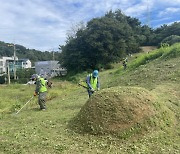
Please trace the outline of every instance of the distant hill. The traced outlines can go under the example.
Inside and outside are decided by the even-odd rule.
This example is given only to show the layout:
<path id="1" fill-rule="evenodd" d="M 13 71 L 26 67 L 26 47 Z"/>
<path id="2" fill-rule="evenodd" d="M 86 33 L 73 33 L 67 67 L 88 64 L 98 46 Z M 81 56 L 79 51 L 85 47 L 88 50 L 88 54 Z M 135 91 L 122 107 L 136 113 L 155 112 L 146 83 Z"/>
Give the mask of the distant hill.
<path id="1" fill-rule="evenodd" d="M 33 49 L 29 49 L 21 45 L 15 44 L 16 50 L 16 54 L 18 58 L 27 58 L 31 60 L 31 61 L 33 65 L 35 61 L 40 61 L 51 60 L 53 59 L 53 55 L 52 52 L 48 52 L 48 51 L 43 52 L 38 50 Z M 13 46 L 11 45 L 13 44 L 7 43 L 0 41 L 0 56 L 9 56 L 9 57 L 13 56 L 14 50 Z M 57 53 L 56 51 L 55 54 L 54 58 L 57 60 L 59 55 L 58 51 Z"/>

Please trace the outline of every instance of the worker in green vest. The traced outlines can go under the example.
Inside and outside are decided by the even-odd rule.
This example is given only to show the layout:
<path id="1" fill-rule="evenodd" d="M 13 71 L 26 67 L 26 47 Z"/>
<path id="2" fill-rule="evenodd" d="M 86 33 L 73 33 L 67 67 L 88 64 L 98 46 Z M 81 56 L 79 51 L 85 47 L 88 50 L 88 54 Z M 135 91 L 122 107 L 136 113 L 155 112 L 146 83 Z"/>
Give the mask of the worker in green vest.
<path id="1" fill-rule="evenodd" d="M 124 70 L 126 69 L 128 60 L 126 59 L 128 58 L 124 58 L 123 60 L 123 64 Z"/>
<path id="2" fill-rule="evenodd" d="M 100 85 L 98 73 L 98 70 L 94 70 L 93 73 L 88 75 L 86 79 L 86 81 L 88 89 L 87 89 L 89 97 L 91 97 L 91 96 L 95 91 L 100 90 Z"/>
<path id="3" fill-rule="evenodd" d="M 46 82 L 43 77 L 41 77 L 37 75 L 36 76 L 35 74 L 34 79 L 36 82 L 36 88 L 34 94 L 34 96 L 37 96 L 38 94 L 38 103 L 40 107 L 41 110 L 46 110 L 46 97 L 47 93 Z"/>

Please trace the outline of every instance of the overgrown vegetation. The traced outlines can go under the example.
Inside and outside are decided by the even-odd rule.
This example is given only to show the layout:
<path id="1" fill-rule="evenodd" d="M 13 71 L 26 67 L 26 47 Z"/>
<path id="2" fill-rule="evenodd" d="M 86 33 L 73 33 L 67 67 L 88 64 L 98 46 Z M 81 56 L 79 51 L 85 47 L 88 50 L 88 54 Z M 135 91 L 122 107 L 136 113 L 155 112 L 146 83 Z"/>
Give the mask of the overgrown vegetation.
<path id="1" fill-rule="evenodd" d="M 121 64 L 114 64 L 114 68 L 100 72 L 101 86 L 102 90 L 97 93 L 89 100 L 86 90 L 76 85 L 66 81 L 53 81 L 53 88 L 49 89 L 47 105 L 48 109 L 44 112 L 38 110 L 37 98 L 33 99 L 18 115 L 14 114 L 32 97 L 35 86 L 27 86 L 18 84 L 6 86 L 1 84 L 0 89 L 0 153 L 120 153 L 124 154 L 135 153 L 169 153 L 180 154 L 180 140 L 179 136 L 180 128 L 180 100 L 180 58 L 179 43 L 174 46 L 157 50 L 154 52 L 163 52 L 162 57 L 155 56 L 147 62 L 132 69 L 128 67 L 125 71 L 122 68 Z M 118 117 L 117 115 L 113 115 L 113 113 L 118 113 L 121 120 L 128 120 L 138 116 L 134 110 L 147 114 L 142 110 L 146 105 L 145 101 L 148 98 L 152 102 L 148 109 L 144 110 L 150 112 L 149 117 L 144 119 L 142 123 L 134 122 L 133 129 L 128 129 L 124 131 L 120 131 L 117 135 L 112 135 L 107 132 L 96 135 L 92 135 L 85 132 L 82 134 L 73 129 L 69 129 L 69 125 L 72 121 L 80 112 L 84 108 L 92 105 L 90 112 L 94 113 L 91 119 L 95 121 L 102 117 L 105 110 L 107 118 L 102 119 L 113 119 L 113 116 Z M 130 108 L 131 101 L 121 104 L 119 108 L 123 110 L 125 119 L 117 110 L 118 102 L 114 108 L 113 100 L 126 100 L 126 98 L 134 98 L 134 100 L 144 100 L 138 105 L 139 101 L 135 101 L 135 107 Z M 148 53 L 134 54 L 128 61 L 129 65 L 134 63 L 140 56 L 148 55 Z M 73 77 L 78 80 L 86 77 L 85 73 Z M 129 88 L 129 97 L 122 93 Z M 96 116 L 96 105 L 99 106 L 97 114 L 100 116 Z M 135 95 L 141 90 L 146 92 Z M 86 117 L 88 119 L 89 114 L 84 114 Z M 119 89 L 117 86 L 125 87 Z M 114 94 L 113 90 L 118 90 Z M 108 106 L 103 106 L 106 102 Z M 101 121 L 107 126 L 105 121 Z M 133 92 L 133 87 L 136 87 Z M 110 112 L 114 110 L 115 112 Z"/>
<path id="2" fill-rule="evenodd" d="M 161 43 L 166 43 L 170 45 L 172 45 L 176 43 L 180 42 L 180 36 L 176 35 L 172 35 L 170 36 L 169 36 L 163 39 Z"/>
<path id="3" fill-rule="evenodd" d="M 18 77 L 18 81 L 17 79 L 16 82 L 21 83 L 27 83 L 30 79 L 33 74 L 35 74 L 35 70 L 30 68 L 26 68 L 28 69 L 17 69 L 17 73 L 16 71 Z"/>
<path id="4" fill-rule="evenodd" d="M 109 11 L 103 16 L 99 18 L 95 18 L 89 21 L 86 26 L 82 25 L 78 27 L 76 32 L 72 35 L 68 35 L 67 40 L 65 45 L 60 46 L 62 51 L 61 58 L 61 62 L 63 66 L 67 68 L 69 72 L 81 72 L 88 69 L 97 69 L 108 68 L 112 63 L 117 62 L 129 54 L 136 53 L 140 51 L 140 46 L 148 45 L 159 46 L 163 43 L 167 43 L 171 45 L 179 41 L 180 31 L 180 23 L 176 22 L 170 25 L 164 25 L 156 29 L 152 29 L 146 25 L 141 25 L 141 23 L 138 19 L 130 17 L 125 15 L 119 10 L 115 11 Z M 147 57 L 144 58 L 158 58 L 156 57 L 161 55 L 151 54 Z M 162 54 L 158 52 L 157 54 Z"/>
<path id="5" fill-rule="evenodd" d="M 136 57 L 134 61 L 128 64 L 128 68 L 133 70 L 138 67 L 152 61 L 153 60 L 154 60 L 160 57 L 163 59 L 171 58 L 175 58 L 179 56 L 180 52 L 180 44 L 176 44 L 172 46 L 162 47 L 160 49 L 154 50 L 150 52 L 149 52 L 146 54 L 141 54 L 140 56 Z M 118 73 L 123 70 L 117 70 L 117 74 Z"/>

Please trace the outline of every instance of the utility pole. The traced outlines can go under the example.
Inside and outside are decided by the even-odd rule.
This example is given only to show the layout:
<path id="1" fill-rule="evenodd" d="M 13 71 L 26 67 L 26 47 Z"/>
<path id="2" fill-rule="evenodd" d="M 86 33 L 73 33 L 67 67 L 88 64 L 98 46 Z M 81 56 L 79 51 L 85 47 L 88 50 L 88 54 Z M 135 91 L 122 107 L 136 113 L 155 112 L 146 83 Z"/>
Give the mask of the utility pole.
<path id="1" fill-rule="evenodd" d="M 55 60 L 54 49 L 54 48 L 51 49 L 52 55 L 52 60 L 54 61 Z"/>
<path id="2" fill-rule="evenodd" d="M 9 62 L 7 62 L 7 68 L 8 80 L 8 84 L 10 84 L 10 75 L 9 66 Z"/>
<path id="3" fill-rule="evenodd" d="M 54 63 L 55 63 L 54 60 L 55 60 L 54 55 L 54 48 L 52 52 L 53 52 L 53 64 Z M 53 68 L 54 71 L 53 71 L 55 75 L 55 64 L 54 65 Z"/>
<path id="4" fill-rule="evenodd" d="M 52 51 L 53 53 L 53 62 L 55 60 L 54 55 L 54 51 Z"/>
<path id="5" fill-rule="evenodd" d="M 9 46 L 13 46 L 14 58 L 13 62 L 14 61 L 13 63 L 14 65 L 14 71 L 13 69 L 14 73 L 14 78 L 16 81 L 16 50 L 15 43 L 7 45 Z"/>
<path id="6" fill-rule="evenodd" d="M 14 43 L 14 49 L 13 47 L 14 51 L 14 78 L 16 81 L 16 48 Z"/>

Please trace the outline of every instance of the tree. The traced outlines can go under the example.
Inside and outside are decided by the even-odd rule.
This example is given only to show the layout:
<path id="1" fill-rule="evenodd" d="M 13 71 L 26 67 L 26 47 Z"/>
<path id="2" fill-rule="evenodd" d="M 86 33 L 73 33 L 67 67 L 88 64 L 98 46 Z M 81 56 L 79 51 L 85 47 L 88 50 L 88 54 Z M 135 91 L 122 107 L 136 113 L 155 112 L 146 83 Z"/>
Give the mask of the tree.
<path id="1" fill-rule="evenodd" d="M 21 83 L 27 83 L 25 82 L 29 81 L 30 77 L 34 74 L 35 74 L 35 70 L 30 68 L 26 68 L 28 69 L 17 69 L 17 73 L 16 71 L 18 78 L 18 82 Z"/>
<path id="2" fill-rule="evenodd" d="M 86 27 L 83 21 L 82 21 L 76 24 L 72 24 L 71 28 L 69 28 L 71 29 L 67 31 L 67 41 L 71 39 L 71 38 L 75 38 L 78 36 L 76 35 L 79 30 L 84 30 Z"/>
<path id="3" fill-rule="evenodd" d="M 77 25 L 68 36 L 67 39 L 66 44 L 61 47 L 62 52 L 60 57 L 62 62 L 63 66 L 67 68 L 69 72 L 73 71 L 78 72 L 88 69 L 96 69 L 104 67 L 108 64 L 119 61 L 121 59 L 125 56 L 130 53 L 135 53 L 140 51 L 139 46 L 144 45 L 158 45 L 163 39 L 172 35 L 178 34 L 179 37 L 180 31 L 180 23 L 175 23 L 171 25 L 164 25 L 159 28 L 155 30 L 151 28 L 146 25 L 141 25 L 141 23 L 138 19 L 130 17 L 125 15 L 119 10 L 114 12 L 111 10 L 103 16 L 99 18 L 94 18 L 88 22 L 86 26 L 82 26 Z"/>
<path id="4" fill-rule="evenodd" d="M 62 51 L 62 56 L 63 64 L 67 69 L 75 71 L 81 71 L 85 69 L 92 69 L 96 68 L 103 67 L 108 64 L 114 62 L 119 61 L 122 57 L 130 52 L 138 52 L 138 43 L 135 38 L 136 37 L 135 32 L 140 27 L 140 22 L 134 18 L 131 21 L 130 17 L 127 17 L 118 10 L 113 13 L 112 11 L 108 12 L 104 17 L 98 18 L 93 19 L 88 22 L 86 28 L 82 28 L 77 30 L 75 37 L 68 37 L 67 44 L 61 47 Z M 134 43 L 130 43 L 131 40 Z"/>
<path id="5" fill-rule="evenodd" d="M 156 35 L 156 37 L 154 39 L 155 44 L 157 45 L 161 43 L 161 41 L 164 41 L 162 40 L 172 35 L 180 36 L 180 22 L 174 22 L 173 24 L 169 25 L 163 24 L 165 25 L 163 25 L 159 28 L 158 28 L 154 31 Z"/>

